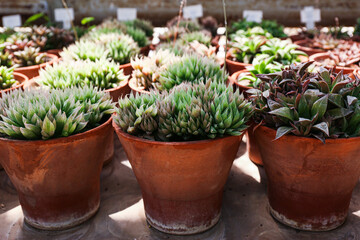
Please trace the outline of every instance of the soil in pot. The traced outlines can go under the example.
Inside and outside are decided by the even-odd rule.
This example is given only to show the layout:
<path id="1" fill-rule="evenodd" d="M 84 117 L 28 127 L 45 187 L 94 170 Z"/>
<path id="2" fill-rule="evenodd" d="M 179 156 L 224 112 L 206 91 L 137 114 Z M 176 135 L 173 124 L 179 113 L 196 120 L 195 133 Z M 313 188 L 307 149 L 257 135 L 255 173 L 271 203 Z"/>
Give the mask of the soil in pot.
<path id="1" fill-rule="evenodd" d="M 77 225 L 85 221 L 95 214 L 99 207 L 100 201 L 100 174 L 106 149 L 107 139 L 114 133 L 111 124 L 112 119 L 110 118 L 100 126 L 85 132 L 67 137 L 59 138 L 45 141 L 41 140 L 35 141 L 13 140 L 0 138 L 0 156 L 8 156 L 0 160 L 11 181 L 14 185 L 18 193 L 25 220 L 28 224 L 36 228 L 50 230 L 66 229 Z"/>
<path id="2" fill-rule="evenodd" d="M 275 141 L 276 130 L 263 126 L 259 126 L 254 132 L 255 138 L 261 147 L 260 151 L 264 166 L 268 179 L 268 196 L 270 207 L 270 211 L 274 218 L 287 225 L 297 229 L 315 231 L 325 231 L 333 229 L 339 226 L 345 221 L 347 215 L 353 189 L 357 183 L 360 175 L 360 164 L 359 160 L 360 148 L 360 137 L 351 138 L 327 139 L 325 145 L 319 140 L 314 138 L 300 137 L 292 135 L 286 135 Z"/>
<path id="3" fill-rule="evenodd" d="M 24 67 L 15 68 L 14 71 L 14 73 L 21 73 L 28 77 L 30 79 L 39 76 L 39 70 L 46 67 L 47 64 L 51 65 L 59 59 L 57 56 L 49 53 L 46 53 L 46 62 L 38 65 L 36 65 Z"/>
<path id="4" fill-rule="evenodd" d="M 328 69 L 331 69 L 335 66 L 333 65 L 329 65 L 330 61 L 331 63 L 330 53 L 320 53 L 310 56 L 310 61 L 315 61 L 317 65 L 323 66 Z M 356 68 L 339 66 L 336 66 L 337 71 L 339 71 L 343 70 L 343 73 L 346 74 L 352 74 Z M 358 68 L 359 70 L 360 68 L 360 67 Z"/>
<path id="5" fill-rule="evenodd" d="M 131 164 L 138 182 L 141 188 L 147 220 L 149 224 L 160 231 L 172 234 L 183 235 L 193 234 L 205 231 L 215 225 L 220 217 L 223 189 L 243 136 L 232 136 L 209 140 L 186 142 L 159 142 L 142 139 L 122 132 L 117 125 L 113 123 L 116 132 Z"/>

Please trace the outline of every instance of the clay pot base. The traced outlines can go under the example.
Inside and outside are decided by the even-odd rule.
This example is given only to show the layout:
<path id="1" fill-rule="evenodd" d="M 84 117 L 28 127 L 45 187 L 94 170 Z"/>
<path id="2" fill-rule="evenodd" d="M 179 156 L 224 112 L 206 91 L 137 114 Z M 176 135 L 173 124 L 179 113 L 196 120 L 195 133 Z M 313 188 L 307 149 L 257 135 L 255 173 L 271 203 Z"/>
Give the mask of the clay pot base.
<path id="1" fill-rule="evenodd" d="M 88 220 L 96 214 L 99 209 L 100 205 L 100 201 L 97 206 L 95 208 L 88 212 L 84 215 L 68 222 L 63 222 L 60 224 L 40 223 L 25 216 L 24 217 L 24 222 L 30 226 L 37 229 L 44 230 L 66 230 L 72 228 L 81 224 Z"/>
<path id="2" fill-rule="evenodd" d="M 347 215 L 343 216 L 341 220 L 335 222 L 334 224 L 328 225 L 325 227 L 315 228 L 317 229 L 312 228 L 311 224 L 303 224 L 301 225 L 293 220 L 289 219 L 283 215 L 272 208 L 269 203 L 269 211 L 271 215 L 274 219 L 282 224 L 295 229 L 303 231 L 315 232 L 319 232 L 330 231 L 335 229 L 343 225 L 346 220 Z"/>
<path id="3" fill-rule="evenodd" d="M 103 166 L 104 167 L 112 162 L 114 158 L 114 155 L 111 156 L 111 157 L 105 160 L 104 159 Z"/>
<path id="4" fill-rule="evenodd" d="M 212 220 L 210 224 L 206 225 L 198 226 L 191 228 L 184 226 L 179 226 L 175 229 L 156 221 L 155 219 L 151 218 L 151 216 L 145 212 L 146 218 L 147 223 L 152 227 L 157 230 L 164 233 L 169 234 L 181 236 L 188 235 L 203 233 L 213 227 L 218 223 L 220 219 L 221 213 L 220 213 L 213 219 Z"/>

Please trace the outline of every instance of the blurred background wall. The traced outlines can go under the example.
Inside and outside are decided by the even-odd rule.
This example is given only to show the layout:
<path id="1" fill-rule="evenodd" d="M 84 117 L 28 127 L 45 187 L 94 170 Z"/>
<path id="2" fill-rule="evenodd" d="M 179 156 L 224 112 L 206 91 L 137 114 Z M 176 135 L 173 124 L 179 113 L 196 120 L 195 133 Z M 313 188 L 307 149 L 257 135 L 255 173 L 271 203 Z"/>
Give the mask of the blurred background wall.
<path id="1" fill-rule="evenodd" d="M 341 25 L 354 25 L 356 18 L 360 17 L 360 0 L 227 0 L 227 9 L 229 20 L 235 20 L 242 17 L 242 10 L 262 10 L 264 14 L 264 19 L 274 19 L 287 26 L 300 26 L 300 11 L 303 7 L 312 5 L 321 9 L 321 14 L 322 20 L 318 25 L 335 25 L 334 18 L 338 17 Z M 121 7 L 130 7 L 137 8 L 139 18 L 143 18 L 151 20 L 154 25 L 161 25 L 173 17 L 178 14 L 180 0 L 67 0 L 69 7 L 75 8 L 76 17 L 76 21 L 80 21 L 83 17 L 92 16 L 98 21 L 111 16 L 116 17 L 116 8 Z M 6 15 L 19 13 L 25 17 L 41 11 L 48 11 L 49 15 L 52 16 L 53 8 L 62 7 L 61 0 L 0 0 L 0 15 Z M 222 0 L 188 0 L 186 5 L 202 4 L 204 9 L 204 16 L 211 15 L 217 18 L 222 22 Z"/>

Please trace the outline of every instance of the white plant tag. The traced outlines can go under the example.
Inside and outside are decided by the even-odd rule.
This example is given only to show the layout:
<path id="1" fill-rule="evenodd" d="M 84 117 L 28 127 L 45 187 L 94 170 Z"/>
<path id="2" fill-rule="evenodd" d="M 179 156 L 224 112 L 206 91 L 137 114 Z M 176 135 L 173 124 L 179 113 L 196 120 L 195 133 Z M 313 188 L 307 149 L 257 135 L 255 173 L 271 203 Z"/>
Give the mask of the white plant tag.
<path id="1" fill-rule="evenodd" d="M 304 9 L 300 12 L 301 22 L 304 23 L 305 23 L 307 29 L 314 29 L 315 27 L 315 22 L 317 22 L 321 21 L 321 14 L 320 9 L 314 9 L 314 7 L 312 6 L 306 6 L 308 7 L 304 7 Z"/>
<path id="2" fill-rule="evenodd" d="M 203 8 L 201 4 L 197 4 L 199 5 L 195 5 L 185 6 L 183 9 L 183 17 L 186 19 L 194 19 L 199 18 L 203 16 Z"/>
<path id="3" fill-rule="evenodd" d="M 21 16 L 19 14 L 15 15 L 3 16 L 2 19 L 3 26 L 6 27 L 10 28 L 19 27 L 22 25 L 21 20 Z"/>
<path id="4" fill-rule="evenodd" d="M 133 20 L 137 18 L 137 9 L 135 8 L 117 8 L 117 19 L 120 21 L 124 21 Z"/>
<path id="5" fill-rule="evenodd" d="M 263 13 L 262 11 L 254 10 L 244 10 L 243 13 L 243 18 L 247 20 L 247 21 L 261 23 L 263 17 Z"/>
<path id="6" fill-rule="evenodd" d="M 67 8 L 69 9 L 63 8 L 56 8 L 55 10 L 54 8 L 54 13 L 55 21 L 59 22 L 63 22 L 63 28 L 66 29 L 70 29 L 71 27 L 71 21 L 74 20 L 74 12 L 73 8 Z"/>

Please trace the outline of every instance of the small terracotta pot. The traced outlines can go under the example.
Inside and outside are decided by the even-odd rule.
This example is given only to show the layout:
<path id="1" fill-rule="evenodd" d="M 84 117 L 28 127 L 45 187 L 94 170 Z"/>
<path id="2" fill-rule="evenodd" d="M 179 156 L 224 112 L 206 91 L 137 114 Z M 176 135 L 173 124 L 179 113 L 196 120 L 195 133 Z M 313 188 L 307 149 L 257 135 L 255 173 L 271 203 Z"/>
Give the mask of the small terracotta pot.
<path id="1" fill-rule="evenodd" d="M 246 132 L 247 144 L 247 150 L 249 157 L 250 160 L 257 165 L 261 166 L 263 165 L 260 153 L 258 147 L 259 149 L 259 147 L 254 137 L 253 130 L 254 132 L 254 125 L 252 122 Z M 249 74 L 251 73 L 247 70 L 242 70 L 235 73 L 229 77 L 229 82 L 234 86 L 234 90 L 237 88 L 243 93 L 245 97 L 248 97 L 248 94 L 246 94 L 247 89 L 248 90 L 253 88 L 246 85 L 250 84 L 249 83 L 249 81 L 240 81 L 242 82 L 237 81 L 238 78 L 240 74 Z"/>
<path id="2" fill-rule="evenodd" d="M 302 51 L 308 54 L 308 56 L 310 56 L 314 54 L 320 53 L 324 53 L 327 51 L 320 49 L 318 49 L 307 47 L 307 44 L 313 40 L 310 39 L 305 39 L 297 41 L 296 41 L 293 43 L 299 46 L 297 49 Z"/>
<path id="3" fill-rule="evenodd" d="M 296 42 L 302 40 L 304 40 L 306 37 L 302 34 L 295 34 L 297 35 L 293 35 L 289 36 L 292 41 L 292 42 Z"/>
<path id="4" fill-rule="evenodd" d="M 48 65 L 53 65 L 54 62 L 58 61 L 59 58 L 55 55 L 47 53 L 46 54 L 46 58 L 47 56 L 50 60 L 44 63 L 38 65 L 23 67 L 16 68 L 14 69 L 14 73 L 21 73 L 27 76 L 30 79 L 39 76 L 39 70 L 46 67 Z"/>
<path id="5" fill-rule="evenodd" d="M 129 83 L 130 84 L 128 84 L 131 90 L 135 95 L 135 93 L 144 94 L 150 94 L 150 92 L 146 90 L 142 89 L 138 87 L 137 88 L 136 81 L 134 78 L 130 78 Z"/>
<path id="6" fill-rule="evenodd" d="M 61 57 L 60 54 L 63 50 L 61 49 L 52 49 L 45 52 L 53 55 L 56 55 L 59 59 Z"/>
<path id="7" fill-rule="evenodd" d="M 326 59 L 330 58 L 330 54 L 328 53 L 317 53 L 319 54 L 315 54 L 311 56 L 310 57 L 310 61 L 314 61 L 321 65 L 321 61 Z M 336 70 L 339 71 L 343 70 L 343 73 L 346 74 L 350 74 L 354 72 L 355 70 L 355 68 L 346 67 L 336 66 Z M 334 67 L 332 66 L 323 66 L 328 69 L 332 69 Z"/>
<path id="8" fill-rule="evenodd" d="M 127 63 L 127 64 L 120 65 L 120 69 L 123 69 L 125 75 L 131 75 L 131 74 L 133 70 L 132 65 L 131 67 L 131 63 Z"/>
<path id="9" fill-rule="evenodd" d="M 231 54 L 227 53 L 226 62 L 226 66 L 227 70 L 229 73 L 231 75 L 241 70 L 246 70 L 246 67 L 253 65 L 251 64 L 242 63 L 234 61 L 233 61 L 229 59 Z"/>
<path id="10" fill-rule="evenodd" d="M 344 139 L 327 139 L 325 145 L 319 140 L 314 138 L 300 137 L 292 135 L 286 135 L 275 141 L 276 130 L 263 126 L 259 126 L 254 133 L 256 141 L 259 143 L 261 156 L 263 161 L 268 180 L 268 196 L 270 207 L 270 211 L 274 218 L 286 225 L 300 230 L 321 231 L 325 231 L 333 229 L 339 226 L 345 221 L 347 215 L 353 189 L 357 183 L 360 175 L 360 163 L 359 159 L 360 151 L 360 137 Z"/>
<path id="11" fill-rule="evenodd" d="M 147 221 L 153 227 L 163 232 L 180 235 L 194 234 L 205 231 L 215 225 L 220 217 L 223 189 L 243 136 L 232 136 L 209 140 L 186 142 L 159 142 L 142 139 L 125 133 L 113 122 L 114 128 L 127 155 L 138 182 L 141 187 Z"/>
<path id="12" fill-rule="evenodd" d="M 3 90 L 0 91 L 0 98 L 4 92 L 5 93 L 12 91 L 16 89 L 21 88 L 23 89 L 24 84 L 29 80 L 28 77 L 23 74 L 15 72 L 13 74 L 15 81 L 16 79 L 19 83 L 19 84 L 13 87 Z"/>
<path id="13" fill-rule="evenodd" d="M 105 92 L 108 92 L 111 96 L 114 102 L 117 102 L 118 100 L 119 99 L 130 93 L 131 90 L 128 84 L 129 82 L 127 78 L 126 80 L 122 81 L 118 87 L 105 90 Z"/>
<path id="14" fill-rule="evenodd" d="M 66 229 L 80 224 L 88 219 L 95 214 L 99 207 L 100 201 L 100 174 L 105 153 L 107 139 L 113 133 L 113 129 L 111 125 L 112 118 L 109 118 L 106 122 L 98 127 L 82 133 L 67 137 L 43 141 L 44 140 L 31 141 L 0 138 L 0 160 L 5 170 L 18 193 L 25 220 L 28 224 L 36 228 L 50 230 Z"/>

